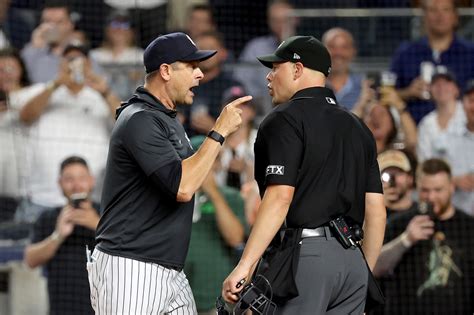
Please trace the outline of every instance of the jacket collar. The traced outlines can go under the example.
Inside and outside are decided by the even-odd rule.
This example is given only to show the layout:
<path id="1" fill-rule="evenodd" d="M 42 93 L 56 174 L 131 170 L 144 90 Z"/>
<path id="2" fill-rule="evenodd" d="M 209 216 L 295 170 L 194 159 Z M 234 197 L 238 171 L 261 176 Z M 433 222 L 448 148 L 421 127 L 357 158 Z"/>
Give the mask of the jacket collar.
<path id="1" fill-rule="evenodd" d="M 123 110 L 130 105 L 136 103 L 143 103 L 147 105 L 151 108 L 162 112 L 175 119 L 178 111 L 170 109 L 166 107 L 152 94 L 146 89 L 142 86 L 139 86 L 136 90 L 134 94 L 130 99 L 125 102 L 122 102 L 121 106 L 116 110 L 116 120 Z"/>

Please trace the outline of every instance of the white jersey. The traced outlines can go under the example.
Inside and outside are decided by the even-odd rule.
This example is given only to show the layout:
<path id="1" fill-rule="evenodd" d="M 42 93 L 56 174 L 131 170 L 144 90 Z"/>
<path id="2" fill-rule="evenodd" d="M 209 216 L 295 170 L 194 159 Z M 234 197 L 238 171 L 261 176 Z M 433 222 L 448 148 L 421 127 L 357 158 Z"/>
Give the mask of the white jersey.
<path id="1" fill-rule="evenodd" d="M 29 180 L 29 191 L 33 203 L 51 207 L 63 205 L 66 201 L 57 184 L 60 163 L 69 156 L 76 155 L 84 158 L 88 163 L 92 173 L 98 182 L 96 189 L 100 188 L 107 157 L 110 134 L 113 124 L 109 107 L 101 95 L 91 88 L 86 86 L 77 94 L 72 94 L 65 86 L 61 86 L 51 95 L 47 109 L 31 127 L 30 132 L 30 155 L 33 163 Z M 98 192 L 93 196 L 97 201 Z"/>

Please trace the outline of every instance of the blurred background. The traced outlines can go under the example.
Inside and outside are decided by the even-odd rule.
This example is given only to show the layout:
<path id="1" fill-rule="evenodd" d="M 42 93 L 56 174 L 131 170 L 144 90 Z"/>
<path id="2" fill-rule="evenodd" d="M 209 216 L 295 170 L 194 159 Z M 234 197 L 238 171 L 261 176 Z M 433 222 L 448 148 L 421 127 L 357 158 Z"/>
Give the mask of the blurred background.
<path id="1" fill-rule="evenodd" d="M 91 314 L 85 258 L 85 246 L 94 247 L 94 232 L 100 209 L 101 185 L 107 158 L 108 142 L 114 122 L 116 108 L 131 96 L 144 79 L 143 50 L 158 35 L 176 31 L 186 32 L 200 49 L 217 49 L 220 53 L 200 65 L 204 75 L 191 107 L 178 106 L 179 116 L 193 144 L 210 130 L 224 105 L 240 96 L 251 94 L 254 100 L 242 105 L 244 124 L 241 130 L 228 138 L 212 172 L 212 180 L 197 194 L 192 239 L 186 270 L 201 314 L 211 314 L 222 281 L 238 259 L 258 209 L 259 197 L 253 174 L 253 144 L 258 126 L 273 107 L 266 88 L 266 69 L 257 62 L 256 56 L 273 52 L 283 39 L 293 35 L 313 35 L 329 48 L 333 63 L 327 86 L 334 90 L 339 104 L 360 117 L 373 132 L 379 154 L 389 151 L 402 152 L 411 165 L 403 167 L 391 157 L 386 167 L 391 176 L 387 176 L 383 186 L 393 194 L 385 198 L 390 217 L 409 209 L 419 214 L 418 205 L 425 201 L 416 187 L 416 165 L 432 158 L 439 158 L 450 163 L 454 191 L 445 200 L 470 218 L 474 213 L 474 88 L 474 10 L 472 1 L 428 0 L 290 0 L 286 1 L 214 0 L 0 0 L 0 314 Z M 434 281 L 426 298 L 420 297 L 419 286 L 434 273 L 430 253 L 439 253 L 439 238 L 411 239 L 410 249 L 422 243 L 429 249 L 406 261 L 409 250 L 389 269 L 378 272 L 378 276 L 390 302 L 382 314 L 450 312 L 472 314 L 472 263 L 472 255 L 465 254 L 470 244 L 457 246 L 459 239 L 472 238 L 470 225 L 454 226 L 442 232 L 449 236 L 452 229 L 459 231 L 450 247 L 452 254 L 440 256 L 449 279 Z M 215 217 L 217 212 L 231 209 L 240 224 L 232 241 L 224 236 Z M 227 209 L 219 209 L 207 195 L 215 188 L 227 199 Z M 395 227 L 387 243 L 408 231 L 408 222 L 394 220 Z M 72 223 L 64 218 L 65 207 L 76 209 L 76 219 Z M 396 268 L 398 264 L 408 263 L 408 268 Z"/>

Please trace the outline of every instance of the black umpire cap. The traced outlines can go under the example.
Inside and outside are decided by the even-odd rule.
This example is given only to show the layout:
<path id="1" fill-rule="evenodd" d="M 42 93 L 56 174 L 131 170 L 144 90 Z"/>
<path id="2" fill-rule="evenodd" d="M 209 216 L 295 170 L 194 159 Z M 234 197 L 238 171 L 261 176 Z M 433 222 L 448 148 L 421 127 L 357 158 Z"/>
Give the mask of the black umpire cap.
<path id="1" fill-rule="evenodd" d="M 323 73 L 327 77 L 331 70 L 331 58 L 329 52 L 323 44 L 313 36 L 293 36 L 282 42 L 273 54 L 257 57 L 258 60 L 265 66 L 272 69 L 272 63 L 277 63 L 290 61 L 295 63 L 300 62 L 306 67 Z"/>
<path id="2" fill-rule="evenodd" d="M 144 55 L 144 65 L 147 74 L 159 69 L 160 65 L 164 63 L 169 64 L 179 61 L 202 61 L 211 57 L 218 52 L 215 50 L 198 50 L 195 44 L 189 36 L 181 32 L 177 32 L 164 35 L 158 37 L 149 44 L 145 50 Z"/>

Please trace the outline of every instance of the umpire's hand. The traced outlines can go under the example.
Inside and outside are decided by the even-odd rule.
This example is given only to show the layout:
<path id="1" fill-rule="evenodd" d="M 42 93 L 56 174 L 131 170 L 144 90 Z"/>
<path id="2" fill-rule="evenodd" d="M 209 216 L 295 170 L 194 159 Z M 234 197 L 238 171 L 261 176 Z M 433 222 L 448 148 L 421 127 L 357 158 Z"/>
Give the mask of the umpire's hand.
<path id="1" fill-rule="evenodd" d="M 239 297 L 238 293 L 243 289 L 246 283 L 250 280 L 251 272 L 251 268 L 240 264 L 235 267 L 235 268 L 229 276 L 225 280 L 223 283 L 223 286 L 221 294 L 225 301 L 229 303 L 235 303 L 238 301 Z"/>

